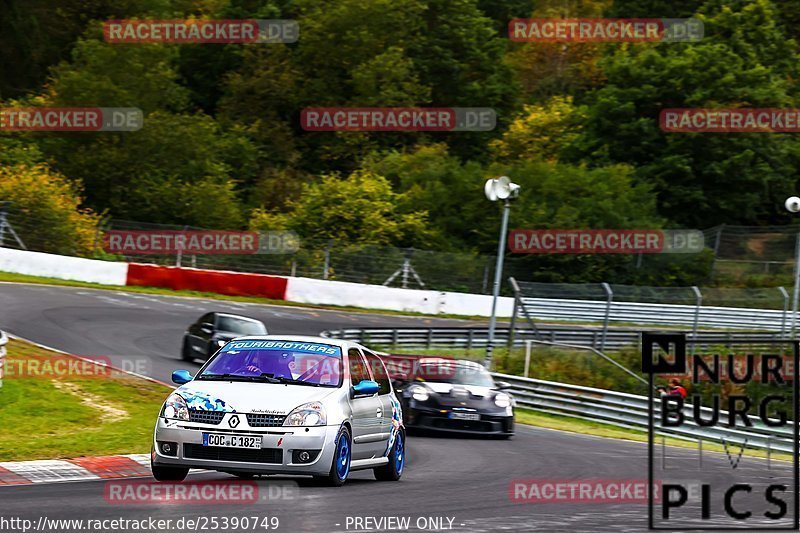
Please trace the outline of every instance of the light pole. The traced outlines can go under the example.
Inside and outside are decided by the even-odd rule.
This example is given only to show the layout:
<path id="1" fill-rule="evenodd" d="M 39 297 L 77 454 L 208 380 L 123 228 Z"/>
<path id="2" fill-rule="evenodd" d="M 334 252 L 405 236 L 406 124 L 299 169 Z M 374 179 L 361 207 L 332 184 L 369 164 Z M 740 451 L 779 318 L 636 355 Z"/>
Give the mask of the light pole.
<path id="1" fill-rule="evenodd" d="M 484 190 L 486 197 L 491 201 L 502 200 L 504 204 L 500 234 L 498 246 L 497 260 L 493 285 L 493 296 L 486 352 L 484 364 L 487 370 L 491 370 L 493 348 L 496 325 L 496 311 L 501 281 L 510 209 L 510 200 L 519 196 L 520 186 L 511 182 L 508 177 L 504 176 L 499 178 L 487 180 Z"/>
<path id="2" fill-rule="evenodd" d="M 795 333 L 796 321 L 798 309 L 798 301 L 800 298 L 800 233 L 798 233 L 796 240 L 794 275 L 794 281 L 791 325 L 790 330 L 790 339 L 794 339 Z M 796 196 L 788 198 L 785 202 L 785 206 L 788 211 L 792 213 L 796 213 L 800 212 L 800 198 Z"/>

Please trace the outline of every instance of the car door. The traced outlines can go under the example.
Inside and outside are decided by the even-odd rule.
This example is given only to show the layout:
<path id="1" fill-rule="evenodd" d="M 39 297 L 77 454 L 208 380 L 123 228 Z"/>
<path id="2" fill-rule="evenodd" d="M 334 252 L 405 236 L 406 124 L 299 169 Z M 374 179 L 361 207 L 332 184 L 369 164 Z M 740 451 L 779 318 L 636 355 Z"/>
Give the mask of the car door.
<path id="1" fill-rule="evenodd" d="M 391 395 L 392 390 L 388 373 L 383 361 L 376 354 L 364 348 L 363 352 L 373 379 L 379 384 L 380 388 L 378 395 L 381 403 L 382 412 L 381 423 L 381 430 L 384 435 L 387 442 L 392 428 L 393 407 L 393 403 Z"/>
<path id="2" fill-rule="evenodd" d="M 214 313 L 207 313 L 201 317 L 193 324 L 188 328 L 188 342 L 194 354 L 198 356 L 205 355 L 207 350 L 207 340 L 204 336 L 210 337 L 207 333 L 202 331 L 203 325 L 209 323 L 214 323 Z"/>
<path id="3" fill-rule="evenodd" d="M 353 434 L 352 459 L 356 460 L 382 456 L 385 448 L 385 440 L 382 429 L 383 423 L 383 410 L 380 397 L 377 393 L 370 396 L 358 397 L 352 397 L 351 401 Z M 357 348 L 353 347 L 348 350 L 351 386 L 355 386 L 363 380 L 371 379 L 366 363 L 362 354 Z"/>

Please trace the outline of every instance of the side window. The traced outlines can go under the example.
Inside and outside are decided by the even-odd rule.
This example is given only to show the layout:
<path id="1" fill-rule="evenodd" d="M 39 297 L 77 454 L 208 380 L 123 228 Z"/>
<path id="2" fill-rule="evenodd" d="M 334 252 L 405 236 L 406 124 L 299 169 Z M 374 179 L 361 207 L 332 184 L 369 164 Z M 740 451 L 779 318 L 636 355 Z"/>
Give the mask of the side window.
<path id="1" fill-rule="evenodd" d="M 214 318 L 213 313 L 207 313 L 200 318 L 197 323 L 200 325 L 204 323 L 214 323 Z"/>
<path id="2" fill-rule="evenodd" d="M 383 395 L 391 393 L 391 386 L 387 371 L 381 359 L 375 354 L 369 351 L 365 350 L 364 353 L 368 364 L 372 372 L 373 377 L 380 387 L 379 394 Z"/>
<path id="3" fill-rule="evenodd" d="M 349 348 L 348 355 L 349 360 L 351 377 L 351 384 L 356 385 L 363 380 L 370 379 L 368 372 L 361 353 L 356 348 Z"/>

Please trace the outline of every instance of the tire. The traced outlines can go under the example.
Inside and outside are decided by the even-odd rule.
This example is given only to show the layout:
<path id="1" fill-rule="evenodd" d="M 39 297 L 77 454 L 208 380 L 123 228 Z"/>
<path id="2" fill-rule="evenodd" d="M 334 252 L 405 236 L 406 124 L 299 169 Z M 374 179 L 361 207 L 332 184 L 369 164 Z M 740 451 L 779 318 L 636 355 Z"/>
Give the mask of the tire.
<path id="1" fill-rule="evenodd" d="M 405 462 L 405 431 L 399 431 L 388 457 L 389 463 L 380 467 L 373 469 L 376 480 L 381 481 L 398 481 L 401 477 L 404 470 Z"/>
<path id="2" fill-rule="evenodd" d="M 183 481 L 187 476 L 190 468 L 178 467 L 160 466 L 152 464 L 151 460 L 151 470 L 154 478 L 160 482 L 169 482 L 167 481 L 179 482 Z"/>
<path id="3" fill-rule="evenodd" d="M 352 441 L 349 429 L 343 426 L 340 431 L 336 439 L 336 447 L 329 475 L 318 478 L 327 485 L 332 486 L 341 486 L 345 483 L 350 472 L 350 468 L 352 452 Z"/>
<path id="4" fill-rule="evenodd" d="M 182 344 L 181 357 L 183 361 L 194 362 L 195 358 L 191 354 L 191 350 L 186 339 L 185 336 Z"/>

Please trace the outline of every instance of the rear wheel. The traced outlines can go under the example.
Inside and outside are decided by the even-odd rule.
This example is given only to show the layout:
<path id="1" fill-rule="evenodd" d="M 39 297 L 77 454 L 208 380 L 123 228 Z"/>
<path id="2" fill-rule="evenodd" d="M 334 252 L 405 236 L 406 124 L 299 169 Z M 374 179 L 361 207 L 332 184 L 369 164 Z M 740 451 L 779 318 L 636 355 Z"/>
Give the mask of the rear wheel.
<path id="1" fill-rule="evenodd" d="M 335 451 L 330 471 L 328 475 L 321 478 L 326 484 L 332 486 L 342 486 L 346 481 L 350 471 L 351 457 L 351 438 L 349 430 L 343 426 L 337 437 Z"/>
<path id="2" fill-rule="evenodd" d="M 405 433 L 402 431 L 398 431 L 396 438 L 389 456 L 389 463 L 373 470 L 375 478 L 380 481 L 395 481 L 399 480 L 404 469 L 405 457 Z"/>
<path id="3" fill-rule="evenodd" d="M 181 352 L 182 360 L 192 362 L 194 361 L 194 357 L 192 356 L 191 349 L 189 345 L 188 340 L 184 337 L 182 345 L 182 350 Z"/>

